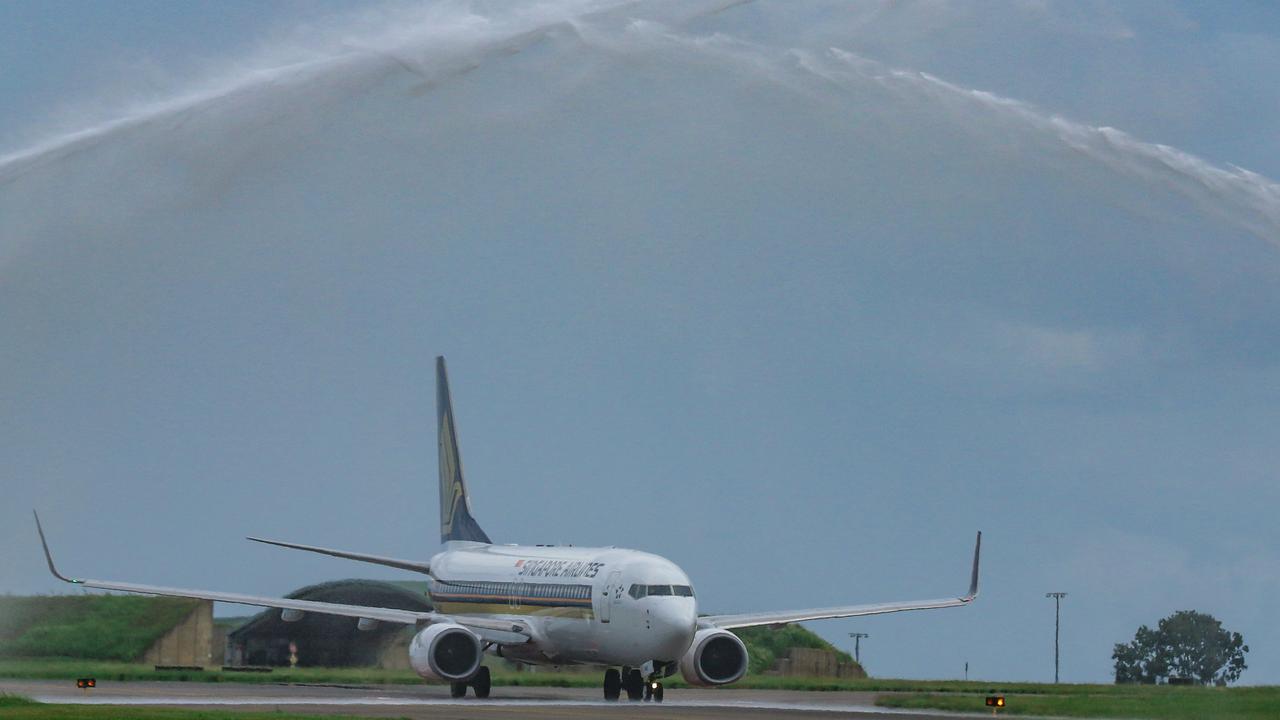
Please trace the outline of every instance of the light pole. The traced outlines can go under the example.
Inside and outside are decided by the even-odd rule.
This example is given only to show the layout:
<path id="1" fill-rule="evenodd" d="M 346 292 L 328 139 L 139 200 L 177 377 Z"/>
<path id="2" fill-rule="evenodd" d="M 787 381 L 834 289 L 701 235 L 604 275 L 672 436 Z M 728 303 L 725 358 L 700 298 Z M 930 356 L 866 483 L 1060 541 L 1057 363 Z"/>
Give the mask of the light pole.
<path id="1" fill-rule="evenodd" d="M 848 635 L 855 640 L 855 661 L 860 665 L 860 639 L 869 637 L 868 633 L 853 632 Z"/>
<path id="2" fill-rule="evenodd" d="M 1051 598 L 1055 600 L 1055 644 L 1054 661 L 1055 665 L 1054 682 L 1056 685 L 1059 681 L 1059 639 L 1060 617 L 1060 607 L 1061 599 L 1068 594 L 1065 592 L 1050 592 L 1045 595 L 1046 598 Z"/>

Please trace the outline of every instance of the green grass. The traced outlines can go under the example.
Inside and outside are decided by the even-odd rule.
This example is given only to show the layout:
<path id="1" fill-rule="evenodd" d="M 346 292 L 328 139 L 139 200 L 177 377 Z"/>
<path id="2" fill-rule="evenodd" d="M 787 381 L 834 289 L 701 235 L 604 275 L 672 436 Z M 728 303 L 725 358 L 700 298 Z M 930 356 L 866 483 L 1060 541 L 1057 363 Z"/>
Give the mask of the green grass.
<path id="1" fill-rule="evenodd" d="M 1005 694 L 1007 705 L 1000 715 L 1029 715 L 1088 718 L 1129 718 L 1161 720 L 1272 720 L 1280 716 L 1280 687 L 1256 687 L 1226 688 L 1108 685 L 1019 685 L 1011 686 L 1016 689 L 990 687 L 971 695 L 954 690 L 947 692 L 918 692 L 879 696 L 877 702 L 880 706 L 907 709 L 934 709 L 962 712 L 990 712 L 983 701 L 987 694 Z"/>
<path id="2" fill-rule="evenodd" d="M 1006 695 L 1008 706 L 1001 714 L 1091 718 L 1126 718 L 1160 720 L 1258 720 L 1280 718 L 1280 687 L 1206 688 L 1190 687 L 1092 685 L 869 679 L 847 680 L 750 675 L 741 682 L 719 690 L 730 694 L 735 689 L 766 689 L 820 691 L 852 691 L 881 693 L 877 703 L 887 707 L 985 713 L 984 696 L 994 694 Z M 0 677 L 65 680 L 69 685 L 76 677 L 93 676 L 101 682 L 133 680 L 161 680 L 244 683 L 307 683 L 361 685 L 424 683 L 410 671 L 345 668 L 313 668 L 279 669 L 274 673 L 156 672 L 148 666 L 125 663 L 48 659 L 44 660 L 0 661 Z M 187 718 L 226 720 L 265 717 L 222 713 L 187 713 L 157 709 L 110 715 L 93 714 L 81 706 L 68 711 L 48 709 L 60 706 L 41 706 L 39 714 L 14 714 L 18 709 L 26 713 L 28 701 L 0 696 L 0 718 L 85 718 L 89 720 L 131 718 L 165 720 Z M 598 688 L 600 680 L 596 672 L 514 672 L 494 667 L 494 686 Z M 678 676 L 665 680 L 669 688 L 687 687 Z"/>
<path id="3" fill-rule="evenodd" d="M 169 708 L 134 708 L 115 706 L 95 706 L 39 703 L 19 696 L 0 694 L 0 704 L 5 720 L 357 720 L 352 716 L 323 716 L 301 715 L 276 712 L 195 711 Z"/>
<path id="4" fill-rule="evenodd" d="M 419 684 L 424 682 L 410 670 L 384 670 L 373 668 L 278 668 L 272 673 L 247 673 L 225 672 L 215 669 L 201 672 L 189 671 L 155 671 L 152 666 L 125 662 L 70 659 L 66 658 L 0 659 L 0 677 L 27 679 L 72 680 L 78 677 L 93 677 L 101 681 L 125 681 L 146 680 L 200 682 L 261 683 L 332 683 L 355 684 Z"/>
<path id="5" fill-rule="evenodd" d="M 124 661 L 137 659 L 161 636 L 197 607 L 199 601 L 173 598 L 153 598 L 134 596 L 68 595 L 68 596 L 0 597 L 0 657 L 35 657 L 62 656 Z"/>
<path id="6" fill-rule="evenodd" d="M 0 677 L 28 679 L 73 680 L 78 677 L 94 677 L 101 681 L 126 681 L 151 680 L 227 683 L 302 683 L 366 685 L 397 684 L 418 685 L 426 682 L 409 670 L 385 670 L 373 668 L 276 668 L 272 673 L 247 673 L 225 672 L 215 669 L 202 672 L 176 671 L 157 672 L 150 666 L 133 663 L 47 658 L 43 659 L 0 659 Z M 750 674 L 742 680 L 723 689 L 766 689 L 828 691 L 957 693 L 985 693 L 998 686 L 979 682 L 900 680 L 871 678 L 853 679 L 787 677 Z M 549 687 L 597 687 L 601 680 L 598 672 L 557 672 L 541 669 L 534 672 L 514 672 L 499 666 L 493 666 L 493 683 L 498 686 Z M 1074 693 L 1077 686 L 1022 683 L 1004 683 L 997 687 L 1001 693 Z M 686 687 L 678 675 L 663 681 L 670 688 Z"/>
<path id="7" fill-rule="evenodd" d="M 879 703 L 887 707 L 987 712 L 982 699 L 989 694 L 1004 694 L 1010 705 L 1000 714 L 1180 720 L 1230 718 L 1256 720 L 1280 718 L 1280 687 L 1220 688 L 970 682 L 921 680 L 804 678 L 752 675 L 719 691 L 731 693 L 736 689 L 765 689 L 815 691 L 848 691 L 881 693 Z M 161 680 L 234 683 L 305 683 L 356 685 L 424 684 L 412 671 L 362 668 L 315 668 L 279 669 L 272 673 L 176 672 L 155 672 L 150 666 L 113 662 L 47 659 L 0 661 L 0 677 L 61 680 L 72 683 L 76 677 L 91 676 L 102 682 L 136 680 Z M 499 687 L 564 687 L 597 688 L 601 680 L 597 672 L 514 672 L 494 666 L 493 683 Z M 688 687 L 678 676 L 664 681 L 670 689 Z M 147 718 L 193 717 L 186 715 L 137 715 Z M 73 714 L 30 717 L 78 717 Z M 234 716 L 207 715 L 220 720 Z M 7 708 L 0 717 L 11 718 Z"/>
<path id="8" fill-rule="evenodd" d="M 73 680 L 78 677 L 93 677 L 101 681 L 127 681 L 150 680 L 224 683 L 303 683 L 369 685 L 392 684 L 425 684 L 423 680 L 410 670 L 384 670 L 372 668 L 276 668 L 272 673 L 248 673 L 226 672 L 217 669 L 200 672 L 182 671 L 155 671 L 152 666 L 131 663 L 53 658 L 39 659 L 0 659 L 0 677 L 22 679 Z M 853 680 L 750 675 L 726 689 L 849 690 L 879 689 L 889 681 Z M 532 672 L 514 672 L 499 666 L 493 666 L 493 682 L 497 686 L 552 687 L 597 687 L 601 680 L 598 672 L 555 672 L 543 670 Z M 678 675 L 663 681 L 670 688 L 687 687 Z M 935 686 L 916 684 L 907 688 L 925 690 Z"/>

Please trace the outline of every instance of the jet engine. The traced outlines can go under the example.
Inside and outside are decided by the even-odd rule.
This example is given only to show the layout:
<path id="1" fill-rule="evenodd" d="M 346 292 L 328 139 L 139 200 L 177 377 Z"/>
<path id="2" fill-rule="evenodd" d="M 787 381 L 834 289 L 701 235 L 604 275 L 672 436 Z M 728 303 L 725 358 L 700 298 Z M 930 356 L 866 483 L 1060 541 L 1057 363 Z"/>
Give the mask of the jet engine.
<path id="1" fill-rule="evenodd" d="M 475 634 L 461 625 L 450 623 L 432 624 L 421 631 L 413 638 L 409 650 L 410 663 L 415 672 L 425 679 L 458 682 L 469 680 L 477 673 L 481 665 L 482 647 L 480 640 Z"/>
<path id="2" fill-rule="evenodd" d="M 696 633 L 692 643 L 680 662 L 680 669 L 685 680 L 692 685 L 702 687 L 732 683 L 740 679 L 748 670 L 748 652 L 741 640 L 731 632 L 719 629 L 704 629 Z"/>

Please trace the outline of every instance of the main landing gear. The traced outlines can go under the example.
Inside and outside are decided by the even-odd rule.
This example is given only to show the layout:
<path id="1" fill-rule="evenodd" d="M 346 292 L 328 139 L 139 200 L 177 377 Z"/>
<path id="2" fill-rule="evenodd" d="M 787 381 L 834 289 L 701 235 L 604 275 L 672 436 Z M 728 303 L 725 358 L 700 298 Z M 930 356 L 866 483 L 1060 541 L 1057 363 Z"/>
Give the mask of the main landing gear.
<path id="1" fill-rule="evenodd" d="M 604 699 L 607 701 L 615 701 L 619 700 L 622 687 L 622 683 L 619 670 L 611 668 L 606 670 L 604 677 L 603 685 Z"/>
<path id="2" fill-rule="evenodd" d="M 629 701 L 638 701 L 642 700 L 644 682 L 641 673 L 638 669 L 630 669 L 624 668 L 624 689 L 626 690 Z"/>
<path id="3" fill-rule="evenodd" d="M 468 687 L 473 688 L 476 698 L 485 699 L 490 696 L 491 688 L 491 675 L 488 667 L 482 667 L 470 681 L 450 683 L 450 695 L 454 698 L 465 697 Z"/>
<path id="4" fill-rule="evenodd" d="M 605 701 L 618 701 L 625 689 L 628 700 L 633 702 L 644 701 L 662 702 L 663 696 L 663 688 L 661 683 L 657 681 L 645 681 L 639 669 L 623 668 L 622 672 L 616 669 L 611 668 L 605 671 L 603 687 Z"/>

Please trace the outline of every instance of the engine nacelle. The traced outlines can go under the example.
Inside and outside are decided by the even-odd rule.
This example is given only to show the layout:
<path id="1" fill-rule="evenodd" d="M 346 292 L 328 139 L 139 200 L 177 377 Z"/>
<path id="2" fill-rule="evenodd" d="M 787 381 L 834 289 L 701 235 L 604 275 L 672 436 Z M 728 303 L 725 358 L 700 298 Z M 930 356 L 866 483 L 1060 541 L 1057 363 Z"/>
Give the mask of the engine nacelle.
<path id="1" fill-rule="evenodd" d="M 419 632 L 412 640 L 409 650 L 410 663 L 415 672 L 425 679 L 458 682 L 469 680 L 480 670 L 482 655 L 482 646 L 479 637 L 461 625 L 449 623 L 431 625 Z"/>
<path id="2" fill-rule="evenodd" d="M 692 643 L 680 662 L 680 670 L 685 680 L 692 685 L 705 687 L 733 683 L 742 678 L 748 668 L 748 653 L 746 647 L 738 637 L 729 631 L 717 629 L 704 629 L 696 633 Z"/>

